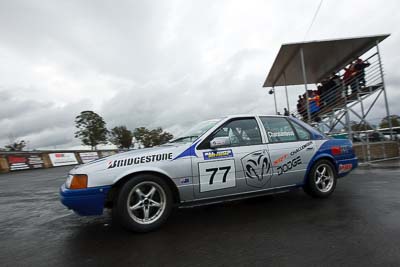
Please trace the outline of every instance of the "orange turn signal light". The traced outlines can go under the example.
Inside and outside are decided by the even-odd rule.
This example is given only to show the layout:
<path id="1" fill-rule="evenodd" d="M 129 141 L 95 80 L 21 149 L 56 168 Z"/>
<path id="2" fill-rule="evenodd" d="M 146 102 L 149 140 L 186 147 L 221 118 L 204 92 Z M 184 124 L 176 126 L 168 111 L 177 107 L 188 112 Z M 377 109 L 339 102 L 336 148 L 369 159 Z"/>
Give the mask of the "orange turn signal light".
<path id="1" fill-rule="evenodd" d="M 82 189 L 87 188 L 87 183 L 88 179 L 87 175 L 79 174 L 75 174 L 77 175 L 73 175 L 72 180 L 70 185 L 70 189 Z"/>

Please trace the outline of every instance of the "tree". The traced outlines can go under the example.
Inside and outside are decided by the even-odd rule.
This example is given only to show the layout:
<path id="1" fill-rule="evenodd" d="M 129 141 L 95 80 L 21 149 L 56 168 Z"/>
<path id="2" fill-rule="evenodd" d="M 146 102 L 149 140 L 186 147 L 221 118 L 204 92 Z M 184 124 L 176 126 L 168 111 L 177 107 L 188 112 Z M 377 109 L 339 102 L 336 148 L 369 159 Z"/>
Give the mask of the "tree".
<path id="1" fill-rule="evenodd" d="M 149 130 L 144 127 L 139 127 L 135 129 L 134 128 L 133 135 L 137 142 L 141 143 L 144 147 L 148 147 L 151 145 L 149 141 L 150 140 L 149 135 Z"/>
<path id="2" fill-rule="evenodd" d="M 7 151 L 22 151 L 25 146 L 26 146 L 26 142 L 23 140 L 20 141 L 16 141 L 9 145 L 6 145 L 5 148 Z"/>
<path id="3" fill-rule="evenodd" d="M 351 122 L 351 127 L 352 131 L 362 131 L 371 130 L 373 129 L 370 125 L 365 123 L 361 123 L 361 124 L 354 121 Z"/>
<path id="4" fill-rule="evenodd" d="M 122 149 L 123 148 L 130 148 L 132 145 L 132 140 L 133 136 L 132 132 L 128 130 L 126 126 L 117 126 L 110 130 L 110 136 L 109 140 L 115 145 Z"/>
<path id="5" fill-rule="evenodd" d="M 144 147 L 150 147 L 160 145 L 166 143 L 173 138 L 173 136 L 170 132 L 163 131 L 161 127 L 151 130 L 148 129 L 144 127 L 139 127 L 134 130 L 133 135 L 137 141 L 141 143 Z"/>
<path id="6" fill-rule="evenodd" d="M 78 129 L 75 133 L 75 138 L 80 138 L 83 145 L 89 145 L 92 149 L 96 149 L 98 144 L 103 144 L 107 143 L 107 135 L 108 131 L 106 127 L 106 124 L 102 117 L 92 111 L 82 111 L 75 119 L 75 124 Z"/>
<path id="7" fill-rule="evenodd" d="M 392 124 L 392 127 L 396 127 L 400 126 L 400 116 L 396 115 L 390 115 L 389 117 Z M 387 116 L 382 119 L 380 124 L 380 128 L 388 128 L 389 126 L 389 120 Z"/>

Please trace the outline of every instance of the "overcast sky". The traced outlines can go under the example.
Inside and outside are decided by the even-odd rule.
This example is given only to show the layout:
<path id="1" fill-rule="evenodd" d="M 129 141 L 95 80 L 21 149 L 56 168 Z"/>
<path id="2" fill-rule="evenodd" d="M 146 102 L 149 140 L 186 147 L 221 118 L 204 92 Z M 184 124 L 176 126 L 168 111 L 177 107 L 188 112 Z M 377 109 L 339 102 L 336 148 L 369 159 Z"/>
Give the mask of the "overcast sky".
<path id="1" fill-rule="evenodd" d="M 254 113 L 274 114 L 273 98 L 261 87 L 282 43 L 303 41 L 319 1 L 186 1 L 69 1 L 33 1 L 5 0 L 0 3 L 0 148 L 13 140 L 28 140 L 30 148 L 71 148 L 79 145 L 81 141 L 74 139 L 74 118 L 83 110 L 92 110 L 103 116 L 109 128 L 119 125 L 126 125 L 131 129 L 141 126 L 152 127 L 160 126 L 174 133 L 178 133 L 197 121 L 227 114 Z M 400 56 L 399 49 L 400 1 L 367 1 L 331 0 L 324 1 L 306 40 L 329 39 L 388 33 L 393 34 L 380 46 L 385 67 L 386 80 L 392 113 L 399 114 Z M 279 108 L 284 109 L 283 94 L 278 94 Z M 379 111 L 372 116 L 382 117 Z"/>

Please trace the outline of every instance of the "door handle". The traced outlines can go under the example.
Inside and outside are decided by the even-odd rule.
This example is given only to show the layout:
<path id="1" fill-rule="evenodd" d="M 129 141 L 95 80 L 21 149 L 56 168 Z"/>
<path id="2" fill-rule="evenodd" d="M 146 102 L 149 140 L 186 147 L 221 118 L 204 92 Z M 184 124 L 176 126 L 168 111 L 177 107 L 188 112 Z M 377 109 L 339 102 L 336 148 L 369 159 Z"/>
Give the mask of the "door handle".
<path id="1" fill-rule="evenodd" d="M 256 156 L 263 154 L 260 152 L 257 152 L 255 153 L 252 154 Z"/>
<path id="2" fill-rule="evenodd" d="M 311 150 L 315 148 L 313 147 L 310 147 L 306 148 L 306 150 Z"/>

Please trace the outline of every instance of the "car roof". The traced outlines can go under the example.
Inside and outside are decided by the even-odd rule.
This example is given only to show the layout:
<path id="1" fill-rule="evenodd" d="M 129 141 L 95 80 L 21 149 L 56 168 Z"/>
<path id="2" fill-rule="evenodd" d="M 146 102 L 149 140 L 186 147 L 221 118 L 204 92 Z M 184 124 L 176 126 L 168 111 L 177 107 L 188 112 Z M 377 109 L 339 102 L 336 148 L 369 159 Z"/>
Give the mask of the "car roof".
<path id="1" fill-rule="evenodd" d="M 225 117 L 229 118 L 233 118 L 248 117 L 258 116 L 258 117 L 262 116 L 277 117 L 289 117 L 287 116 L 279 115 L 263 114 L 238 114 L 234 115 L 229 115 Z"/>

